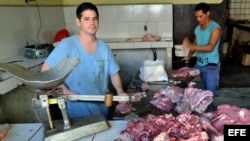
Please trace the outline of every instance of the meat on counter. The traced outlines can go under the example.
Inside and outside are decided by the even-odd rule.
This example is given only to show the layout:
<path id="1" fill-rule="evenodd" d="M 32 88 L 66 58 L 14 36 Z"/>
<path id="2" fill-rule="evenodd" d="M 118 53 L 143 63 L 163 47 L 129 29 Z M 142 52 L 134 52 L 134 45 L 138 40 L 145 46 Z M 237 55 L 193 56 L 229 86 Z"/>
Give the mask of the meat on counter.
<path id="1" fill-rule="evenodd" d="M 191 114 L 181 114 L 176 117 L 175 117 L 171 114 L 166 114 L 158 116 L 152 115 L 151 114 L 143 118 L 139 118 L 132 121 L 128 123 L 126 129 L 125 129 L 121 131 L 121 135 L 128 137 L 134 141 L 157 141 L 161 140 L 163 141 L 167 140 L 176 141 L 174 140 L 183 141 L 208 141 L 209 139 L 208 135 L 203 129 L 198 116 Z"/>

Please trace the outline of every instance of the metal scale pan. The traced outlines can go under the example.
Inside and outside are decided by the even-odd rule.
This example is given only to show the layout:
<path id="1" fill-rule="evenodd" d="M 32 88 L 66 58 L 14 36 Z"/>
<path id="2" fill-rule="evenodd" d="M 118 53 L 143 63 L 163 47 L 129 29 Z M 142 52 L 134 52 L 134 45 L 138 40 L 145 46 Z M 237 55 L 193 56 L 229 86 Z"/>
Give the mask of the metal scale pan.
<path id="1" fill-rule="evenodd" d="M 80 59 L 76 57 L 70 57 L 63 60 L 54 67 L 47 71 L 39 72 L 33 71 L 20 65 L 11 63 L 0 63 L 0 68 L 9 73 L 21 81 L 28 86 L 29 86 L 36 89 L 41 89 L 46 90 L 54 88 L 60 84 L 68 75 L 78 64 L 80 61 Z"/>

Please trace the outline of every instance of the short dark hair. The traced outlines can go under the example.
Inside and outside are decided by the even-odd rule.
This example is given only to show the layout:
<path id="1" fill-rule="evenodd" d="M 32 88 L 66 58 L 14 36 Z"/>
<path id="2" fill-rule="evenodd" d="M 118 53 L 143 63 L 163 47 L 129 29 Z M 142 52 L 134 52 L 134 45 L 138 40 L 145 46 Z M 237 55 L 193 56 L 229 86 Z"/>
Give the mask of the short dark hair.
<path id="1" fill-rule="evenodd" d="M 195 11 L 197 11 L 202 10 L 204 14 L 205 12 L 206 14 L 209 10 L 210 12 L 210 8 L 208 4 L 204 3 L 200 3 L 195 6 Z"/>
<path id="2" fill-rule="evenodd" d="M 82 12 L 86 10 L 92 10 L 96 12 L 97 18 L 99 18 L 99 15 L 97 7 L 93 4 L 89 2 L 85 2 L 81 3 L 77 8 L 76 11 L 76 15 L 79 20 L 82 16 Z"/>

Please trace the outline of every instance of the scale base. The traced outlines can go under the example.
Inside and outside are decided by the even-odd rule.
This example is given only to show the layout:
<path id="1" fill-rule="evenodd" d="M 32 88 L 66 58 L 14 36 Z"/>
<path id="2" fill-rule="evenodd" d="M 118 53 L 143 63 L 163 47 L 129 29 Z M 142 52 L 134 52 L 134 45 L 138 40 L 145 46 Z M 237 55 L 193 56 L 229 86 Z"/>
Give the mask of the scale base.
<path id="1" fill-rule="evenodd" d="M 110 126 L 108 122 L 103 115 L 90 115 L 92 116 L 82 117 L 83 118 L 70 119 L 71 127 L 70 129 L 64 129 L 64 125 L 63 120 L 61 120 L 53 121 L 54 129 L 50 129 L 46 128 L 47 129 L 45 135 L 45 141 L 61 141 L 66 139 L 69 140 L 74 140 L 79 139 L 86 136 L 99 132 L 106 130 L 110 128 Z"/>

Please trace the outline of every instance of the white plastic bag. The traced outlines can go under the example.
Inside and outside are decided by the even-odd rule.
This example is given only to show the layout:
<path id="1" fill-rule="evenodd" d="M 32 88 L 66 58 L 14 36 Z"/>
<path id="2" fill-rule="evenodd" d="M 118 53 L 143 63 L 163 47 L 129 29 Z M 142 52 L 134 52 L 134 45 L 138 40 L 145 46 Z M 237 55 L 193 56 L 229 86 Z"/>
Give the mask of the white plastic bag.
<path id="1" fill-rule="evenodd" d="M 140 73 L 139 75 L 140 79 L 141 79 L 146 82 L 159 81 L 168 81 L 168 77 L 166 72 L 164 68 L 164 64 L 163 60 L 154 60 L 156 61 L 149 60 L 145 60 L 143 65 L 140 69 Z"/>

